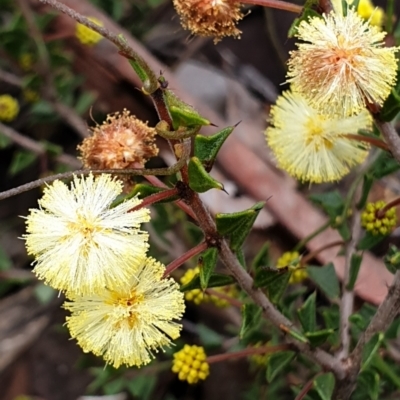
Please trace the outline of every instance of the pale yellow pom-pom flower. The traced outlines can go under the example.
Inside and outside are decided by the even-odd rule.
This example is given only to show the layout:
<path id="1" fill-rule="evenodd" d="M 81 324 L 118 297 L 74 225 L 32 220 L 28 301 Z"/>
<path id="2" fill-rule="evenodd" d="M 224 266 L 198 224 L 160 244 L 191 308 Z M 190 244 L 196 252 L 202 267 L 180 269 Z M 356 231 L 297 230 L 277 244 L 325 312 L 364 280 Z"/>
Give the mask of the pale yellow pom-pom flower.
<path id="1" fill-rule="evenodd" d="M 298 49 L 291 52 L 288 64 L 288 82 L 292 82 L 292 89 L 302 94 L 310 103 L 314 107 L 325 114 L 335 116 L 347 116 L 357 114 L 369 103 L 382 105 L 396 82 L 397 64 L 395 53 L 399 51 L 397 47 L 385 47 L 383 41 L 386 34 L 366 21 L 352 9 L 347 9 L 347 17 L 333 12 L 320 18 L 314 17 L 300 23 L 296 36 L 307 43 L 297 44 Z"/>
<path id="2" fill-rule="evenodd" d="M 179 285 L 171 278 L 162 278 L 166 267 L 152 258 L 148 258 L 140 265 L 128 284 L 114 290 L 104 290 L 96 294 L 85 296 L 73 296 L 63 307 L 72 312 L 71 316 L 67 317 L 67 325 L 72 337 L 76 339 L 85 352 L 92 352 L 96 355 L 101 356 L 110 364 L 117 368 L 124 364 L 128 366 L 139 366 L 147 364 L 154 358 L 154 354 L 165 347 L 170 346 L 171 341 L 179 337 L 182 325 L 175 321 L 181 319 L 185 309 L 183 297 L 183 293 L 179 290 Z"/>
<path id="3" fill-rule="evenodd" d="M 345 118 L 331 118 L 318 112 L 299 94 L 288 91 L 283 93 L 271 109 L 271 118 L 270 125 L 266 131 L 267 140 L 277 160 L 278 166 L 299 180 L 317 183 L 337 181 L 349 172 L 350 168 L 363 162 L 368 153 L 368 145 L 358 141 L 347 138 L 344 134 L 357 134 L 358 130 L 369 128 L 371 124 L 371 119 L 368 113 L 364 111 L 358 115 Z"/>
<path id="4" fill-rule="evenodd" d="M 70 188 L 60 180 L 45 188 L 43 197 L 39 201 L 39 209 L 31 209 L 29 215 L 26 219 L 27 232 L 24 236 L 28 253 L 34 256 L 36 260 L 33 272 L 51 286 L 57 289 L 71 293 L 88 294 L 101 290 L 106 287 L 110 289 L 117 287 L 130 279 L 145 258 L 148 247 L 148 234 L 140 230 L 140 224 L 149 221 L 149 209 L 142 209 L 132 212 L 127 212 L 142 202 L 136 196 L 110 209 L 111 204 L 122 191 L 122 183 L 108 175 L 104 174 L 99 176 L 75 176 Z"/>

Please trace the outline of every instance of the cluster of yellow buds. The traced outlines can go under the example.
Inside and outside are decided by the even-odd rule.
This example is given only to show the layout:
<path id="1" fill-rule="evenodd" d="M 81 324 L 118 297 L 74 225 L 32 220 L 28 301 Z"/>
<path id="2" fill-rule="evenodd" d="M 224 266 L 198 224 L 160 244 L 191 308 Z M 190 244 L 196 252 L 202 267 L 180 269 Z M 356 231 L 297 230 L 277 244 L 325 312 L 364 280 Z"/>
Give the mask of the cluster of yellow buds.
<path id="1" fill-rule="evenodd" d="M 383 23 L 385 14 L 383 9 L 381 7 L 377 7 L 373 4 L 371 0 L 360 0 L 358 5 L 357 12 L 363 19 L 368 20 L 370 24 L 374 26 L 381 27 Z"/>
<path id="2" fill-rule="evenodd" d="M 269 358 L 270 354 L 269 353 L 265 353 L 263 354 L 254 354 L 250 356 L 250 359 L 253 363 L 258 365 L 259 366 L 265 366 Z M 252 347 L 257 348 L 264 347 L 268 345 L 268 343 L 258 342 Z"/>
<path id="3" fill-rule="evenodd" d="M 19 104 L 17 100 L 13 97 L 7 94 L 3 94 L 5 95 L 0 95 L 0 121 L 9 122 L 13 121 L 17 116 L 19 112 Z"/>
<path id="4" fill-rule="evenodd" d="M 222 308 L 227 307 L 230 305 L 229 301 L 223 298 L 219 297 L 215 295 L 206 293 L 200 289 L 193 289 L 185 292 L 185 297 L 186 301 L 194 302 L 197 305 L 204 303 L 212 303 L 218 307 Z M 194 268 L 187 270 L 180 280 L 181 285 L 185 285 L 191 281 L 194 277 L 200 273 L 200 269 L 198 266 Z M 234 285 L 230 285 L 225 287 L 217 287 L 212 289 L 213 291 L 218 292 L 233 298 L 237 297 L 237 290 Z"/>
<path id="5" fill-rule="evenodd" d="M 363 228 L 369 232 L 375 235 L 381 234 L 382 235 L 388 235 L 395 227 L 397 223 L 397 217 L 395 208 L 391 208 L 383 213 L 379 212 L 386 206 L 385 202 L 381 200 L 374 203 L 368 203 L 362 213 L 361 218 Z"/>
<path id="6" fill-rule="evenodd" d="M 285 252 L 277 261 L 276 265 L 278 269 L 288 267 L 291 272 L 291 275 L 289 280 L 289 284 L 293 284 L 300 283 L 309 277 L 308 276 L 306 269 L 300 265 L 300 261 L 301 257 L 298 251 L 292 252 Z"/>
<path id="7" fill-rule="evenodd" d="M 178 375 L 179 380 L 186 381 L 190 384 L 196 384 L 201 380 L 205 380 L 209 374 L 209 365 L 206 359 L 207 357 L 203 347 L 194 345 L 185 345 L 182 350 L 176 352 L 173 356 L 173 360 L 172 371 Z"/>
<path id="8" fill-rule="evenodd" d="M 75 31 L 75 35 L 80 42 L 85 45 L 89 46 L 93 46 L 99 42 L 103 37 L 98 33 L 82 24 L 78 23 L 77 22 Z M 88 17 L 88 21 L 89 20 L 99 26 L 103 26 L 103 23 L 101 21 L 94 17 Z"/>

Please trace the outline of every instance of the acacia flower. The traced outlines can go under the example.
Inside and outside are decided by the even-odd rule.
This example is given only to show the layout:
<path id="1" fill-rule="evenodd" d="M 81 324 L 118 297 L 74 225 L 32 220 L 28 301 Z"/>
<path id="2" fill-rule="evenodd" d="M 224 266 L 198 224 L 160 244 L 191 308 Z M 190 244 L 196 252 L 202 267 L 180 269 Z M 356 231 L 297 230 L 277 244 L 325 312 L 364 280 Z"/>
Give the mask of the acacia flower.
<path id="1" fill-rule="evenodd" d="M 75 176 L 70 188 L 64 183 L 58 180 L 51 185 L 45 188 L 43 197 L 39 201 L 39 209 L 31 209 L 26 221 L 27 233 L 24 237 L 28 253 L 36 257 L 34 273 L 55 289 L 78 294 L 89 294 L 106 288 L 112 289 L 129 280 L 146 257 L 148 234 L 139 229 L 141 223 L 149 221 L 149 210 L 143 208 L 133 212 L 127 212 L 142 202 L 136 196 L 113 208 L 109 207 L 122 190 L 122 185 L 120 181 L 112 179 L 110 175 L 103 174 L 97 177 L 90 175 L 86 177 Z"/>
<path id="2" fill-rule="evenodd" d="M 235 26 L 244 16 L 241 10 L 241 2 L 234 0 L 173 0 L 174 6 L 181 19 L 181 22 L 184 28 L 189 30 L 196 35 L 209 37 L 210 36 L 215 38 L 214 41 L 216 43 L 226 36 L 240 37 L 241 31 Z"/>
<path id="3" fill-rule="evenodd" d="M 387 235 L 391 233 L 396 226 L 397 222 L 396 208 L 391 208 L 381 215 L 378 214 L 380 210 L 386 206 L 386 203 L 381 200 L 374 203 L 368 203 L 362 213 L 361 217 L 362 225 L 365 230 L 370 232 L 374 235 Z"/>
<path id="4" fill-rule="evenodd" d="M 93 46 L 99 42 L 103 37 L 99 33 L 84 25 L 76 22 L 75 35 L 80 42 L 85 45 L 89 46 Z M 101 21 L 94 17 L 88 17 L 88 21 L 89 20 L 99 26 L 103 26 L 103 23 Z"/>
<path id="5" fill-rule="evenodd" d="M 178 379 L 184 381 L 186 380 L 189 384 L 195 384 L 199 382 L 199 380 L 205 380 L 209 374 L 209 365 L 206 359 L 206 354 L 203 347 L 194 345 L 185 345 L 182 349 L 173 355 L 174 359 L 173 360 L 172 371 L 178 375 Z"/>
<path id="6" fill-rule="evenodd" d="M 382 105 L 396 81 L 397 65 L 395 54 L 399 49 L 395 47 L 384 47 L 383 40 L 386 34 L 366 21 L 352 9 L 347 9 L 347 17 L 332 12 L 328 15 L 323 15 L 322 18 L 314 17 L 300 23 L 296 36 L 306 43 L 297 44 L 298 49 L 291 52 L 288 64 L 288 82 L 292 82 L 292 89 L 303 95 L 310 103 L 315 108 L 327 115 L 346 116 L 357 114 L 369 103 Z"/>
<path id="7" fill-rule="evenodd" d="M 154 354 L 168 345 L 180 335 L 181 325 L 175 321 L 181 318 L 185 308 L 182 294 L 179 289 L 179 285 L 171 278 L 161 279 L 166 268 L 154 259 L 148 258 L 138 266 L 135 275 L 129 280 L 129 284 L 110 290 L 106 289 L 95 294 L 83 296 L 73 296 L 65 303 L 64 307 L 71 312 L 66 324 L 70 331 L 72 337 L 76 339 L 85 352 L 92 352 L 98 356 L 102 356 L 107 363 L 112 365 L 116 368 L 124 364 L 128 366 L 139 366 L 147 364 L 154 358 Z"/>
<path id="8" fill-rule="evenodd" d="M 288 91 L 283 93 L 271 109 L 271 120 L 266 132 L 267 141 L 277 160 L 278 166 L 299 180 L 319 183 L 338 180 L 349 172 L 350 168 L 363 162 L 368 153 L 368 144 L 347 138 L 344 134 L 357 134 L 358 130 L 370 127 L 371 120 L 369 115 L 365 110 L 358 115 L 345 118 L 329 117 L 318 112 L 312 107 L 307 102 L 300 94 Z"/>
<path id="9" fill-rule="evenodd" d="M 13 121 L 17 116 L 20 110 L 18 101 L 15 98 L 10 95 L 6 94 L 2 95 L 0 95 L 0 121 L 9 122 Z"/>
<path id="10" fill-rule="evenodd" d="M 158 154 L 158 149 L 154 143 L 156 130 L 129 113 L 127 109 L 120 113 L 116 113 L 108 115 L 106 121 L 102 124 L 92 128 L 92 136 L 85 139 L 78 149 L 81 153 L 81 158 L 83 163 L 86 168 L 101 169 L 115 169 L 134 168 L 136 164 L 144 165 L 148 159 Z"/>

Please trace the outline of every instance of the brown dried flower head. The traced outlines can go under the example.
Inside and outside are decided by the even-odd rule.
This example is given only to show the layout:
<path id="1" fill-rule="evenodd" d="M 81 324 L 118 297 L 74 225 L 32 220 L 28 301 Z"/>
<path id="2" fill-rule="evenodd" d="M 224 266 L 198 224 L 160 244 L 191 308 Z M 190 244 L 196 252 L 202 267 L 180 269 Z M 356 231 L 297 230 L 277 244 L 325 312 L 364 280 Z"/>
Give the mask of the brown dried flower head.
<path id="1" fill-rule="evenodd" d="M 209 36 L 214 37 L 214 42 L 216 43 L 226 36 L 240 37 L 241 31 L 235 26 L 244 16 L 241 10 L 240 2 L 232 0 L 172 0 L 177 12 L 180 16 L 182 24 L 184 28 L 190 30 L 193 34 L 201 36 Z"/>
<path id="2" fill-rule="evenodd" d="M 132 168 L 144 165 L 148 159 L 158 154 L 158 149 L 154 143 L 156 133 L 155 129 L 138 119 L 125 109 L 122 113 L 116 113 L 108 115 L 106 121 L 99 125 L 91 129 L 93 135 L 85 139 L 78 149 L 81 153 L 81 157 L 84 167 L 95 169 L 123 169 Z"/>

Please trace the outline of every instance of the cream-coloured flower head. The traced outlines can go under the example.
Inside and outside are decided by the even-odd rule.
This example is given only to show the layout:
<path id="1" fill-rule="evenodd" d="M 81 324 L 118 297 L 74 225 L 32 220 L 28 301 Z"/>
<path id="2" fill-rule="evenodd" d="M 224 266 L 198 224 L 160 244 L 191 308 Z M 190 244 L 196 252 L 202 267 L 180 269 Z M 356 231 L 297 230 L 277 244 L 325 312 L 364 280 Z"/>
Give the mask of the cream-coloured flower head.
<path id="1" fill-rule="evenodd" d="M 236 0 L 173 0 L 174 6 L 181 19 L 182 24 L 184 28 L 189 30 L 196 35 L 210 37 L 214 37 L 214 42 L 216 43 L 226 36 L 240 37 L 241 31 L 235 26 L 244 16 L 241 10 L 241 3 Z"/>
<path id="2" fill-rule="evenodd" d="M 392 86 L 396 83 L 397 65 L 395 54 L 399 49 L 394 47 L 388 48 L 384 46 L 383 40 L 386 34 L 364 20 L 352 9 L 347 9 L 347 17 L 332 12 L 322 18 L 314 17 L 300 23 L 296 36 L 307 43 L 297 44 L 298 49 L 291 52 L 288 64 L 288 82 L 292 82 L 292 89 L 302 94 L 310 103 L 314 107 L 326 115 L 345 116 L 358 114 L 369 103 L 381 105 L 390 93 Z"/>
<path id="3" fill-rule="evenodd" d="M 181 325 L 175 321 L 181 319 L 185 308 L 183 294 L 179 289 L 179 285 L 171 278 L 161 279 L 166 268 L 154 259 L 148 258 L 139 267 L 130 281 L 130 285 L 112 290 L 103 290 L 97 294 L 85 296 L 73 296 L 70 302 L 66 302 L 64 307 L 72 313 L 67 319 L 67 324 L 72 337 L 76 339 L 85 352 L 91 352 L 103 358 L 117 369 L 120 365 L 139 366 L 147 364 L 151 361 L 158 350 L 170 345 L 172 341 L 180 336 Z"/>
<path id="4" fill-rule="evenodd" d="M 368 145 L 358 141 L 347 138 L 344 134 L 357 134 L 359 129 L 369 128 L 371 124 L 371 118 L 365 110 L 358 115 L 345 118 L 332 118 L 321 114 L 311 107 L 300 94 L 288 91 L 283 93 L 272 108 L 270 126 L 265 130 L 268 143 L 276 157 L 279 167 L 285 170 L 291 175 L 302 181 L 318 183 L 338 180 L 349 172 L 350 168 L 364 161 L 368 153 Z"/>
<path id="5" fill-rule="evenodd" d="M 99 176 L 75 176 L 70 188 L 61 181 L 55 181 L 52 185 L 45 188 L 44 195 L 39 201 L 39 209 L 31 209 L 26 221 L 27 232 L 24 236 L 28 253 L 34 256 L 36 260 L 33 272 L 51 286 L 68 293 L 89 294 L 107 288 L 117 287 L 130 279 L 145 258 L 148 247 L 148 234 L 139 229 L 141 223 L 149 221 L 149 210 L 143 208 L 133 212 L 127 212 L 142 202 L 136 196 L 112 208 L 111 204 L 122 191 L 122 183 L 108 175 L 104 174 Z"/>

